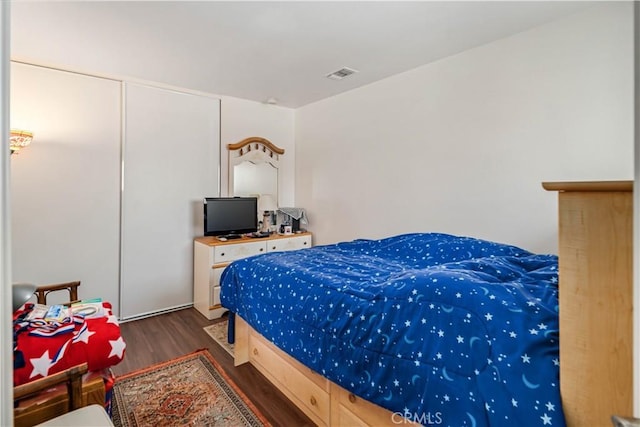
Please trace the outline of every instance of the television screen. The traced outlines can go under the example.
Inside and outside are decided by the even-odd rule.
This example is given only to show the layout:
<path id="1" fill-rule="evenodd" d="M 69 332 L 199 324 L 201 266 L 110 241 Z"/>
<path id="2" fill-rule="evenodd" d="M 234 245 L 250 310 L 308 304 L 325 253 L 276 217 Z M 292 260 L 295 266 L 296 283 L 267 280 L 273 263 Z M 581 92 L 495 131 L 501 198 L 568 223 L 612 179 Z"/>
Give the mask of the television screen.
<path id="1" fill-rule="evenodd" d="M 204 199 L 204 236 L 213 236 L 236 235 L 257 231 L 258 226 L 257 209 L 257 197 L 208 197 Z"/>

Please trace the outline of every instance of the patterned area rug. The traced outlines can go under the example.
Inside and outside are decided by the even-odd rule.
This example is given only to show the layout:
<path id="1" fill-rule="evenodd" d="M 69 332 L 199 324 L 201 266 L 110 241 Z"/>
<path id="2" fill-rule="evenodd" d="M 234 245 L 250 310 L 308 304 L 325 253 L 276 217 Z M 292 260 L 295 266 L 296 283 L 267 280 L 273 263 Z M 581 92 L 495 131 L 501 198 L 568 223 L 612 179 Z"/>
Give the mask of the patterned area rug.
<path id="1" fill-rule="evenodd" d="M 201 350 L 194 353 L 137 371 L 117 378 L 113 390 L 113 421 L 116 427 L 151 426 L 174 426 L 178 425 L 235 427 L 240 426 L 270 426 L 267 420 L 226 375 L 207 350 Z"/>
<path id="2" fill-rule="evenodd" d="M 229 344 L 227 340 L 228 322 L 229 321 L 225 320 L 220 322 L 204 327 L 205 332 L 215 341 L 222 347 L 233 357 L 234 355 L 234 344 Z"/>

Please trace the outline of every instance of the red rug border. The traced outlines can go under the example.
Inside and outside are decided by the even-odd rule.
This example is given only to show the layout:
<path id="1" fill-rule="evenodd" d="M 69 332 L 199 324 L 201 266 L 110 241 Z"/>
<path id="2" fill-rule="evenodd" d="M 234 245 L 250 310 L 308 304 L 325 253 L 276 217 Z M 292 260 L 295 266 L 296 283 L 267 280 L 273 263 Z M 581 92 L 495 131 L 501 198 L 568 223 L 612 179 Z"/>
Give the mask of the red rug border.
<path id="1" fill-rule="evenodd" d="M 258 419 L 262 422 L 265 427 L 272 427 L 272 425 L 255 405 L 247 396 L 228 375 L 219 363 L 212 356 L 208 349 L 204 348 L 205 349 L 199 349 L 187 354 L 148 366 L 128 373 L 115 378 L 114 386 L 119 382 L 135 376 L 143 374 L 183 360 L 196 357 L 202 354 L 213 366 L 216 370 L 243 401 L 254 413 Z"/>

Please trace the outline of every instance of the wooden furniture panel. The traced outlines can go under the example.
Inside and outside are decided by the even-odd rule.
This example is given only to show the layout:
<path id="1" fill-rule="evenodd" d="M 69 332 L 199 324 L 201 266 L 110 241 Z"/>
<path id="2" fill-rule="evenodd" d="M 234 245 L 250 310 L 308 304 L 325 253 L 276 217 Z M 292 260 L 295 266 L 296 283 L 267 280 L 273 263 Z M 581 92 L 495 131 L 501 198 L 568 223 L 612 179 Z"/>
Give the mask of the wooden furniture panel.
<path id="1" fill-rule="evenodd" d="M 273 383 L 293 402 L 318 425 L 329 425 L 330 408 L 329 387 L 329 381 L 292 359 L 285 359 L 278 356 L 278 350 L 275 346 L 259 336 L 255 331 L 250 334 L 249 357 L 252 365 Z"/>
<path id="2" fill-rule="evenodd" d="M 265 242 L 254 240 L 249 242 L 243 241 L 242 243 L 222 245 L 214 246 L 214 255 L 213 260 L 214 264 L 228 263 L 235 260 L 261 254 L 266 252 L 266 247 Z"/>
<path id="3" fill-rule="evenodd" d="M 246 237 L 224 241 L 212 236 L 199 237 L 194 240 L 194 269 L 193 273 L 194 281 L 194 307 L 201 313 L 210 320 L 220 317 L 226 310 L 220 303 L 220 278 L 224 269 L 234 260 L 273 251 L 284 251 L 302 249 L 312 246 L 312 236 L 310 232 L 291 235 L 273 235 L 267 238 L 258 239 Z"/>
<path id="4" fill-rule="evenodd" d="M 331 415 L 331 425 L 336 426 L 368 426 L 391 425 L 416 425 L 415 423 L 403 418 L 401 413 L 393 413 L 379 406 L 357 396 L 334 383 L 331 383 L 332 410 Z M 442 422 L 438 415 L 425 414 L 424 417 L 425 424 L 438 424 Z"/>
<path id="5" fill-rule="evenodd" d="M 632 308 L 632 216 L 633 208 L 631 181 L 601 182 L 543 183 L 545 189 L 559 192 L 559 247 L 560 379 L 562 399 L 568 426 L 610 425 L 610 417 L 615 414 L 628 415 L 632 413 Z"/>
<path id="6" fill-rule="evenodd" d="M 369 426 L 364 423 L 362 419 L 358 418 L 355 414 L 351 412 L 344 406 L 338 404 L 336 411 L 332 411 L 331 416 L 331 425 L 336 426 L 366 427 Z"/>
<path id="7" fill-rule="evenodd" d="M 68 412 L 69 408 L 69 397 L 66 385 L 59 385 L 51 388 L 37 395 L 21 400 L 19 404 L 14 410 L 14 424 L 16 427 L 27 426 L 32 426 Z M 104 406 L 105 402 L 105 389 L 103 377 L 95 373 L 90 373 L 85 375 L 82 384 L 82 393 L 80 406 L 85 406 L 93 404 Z"/>
<path id="8" fill-rule="evenodd" d="M 74 281 L 65 283 L 38 286 L 34 292 L 37 297 L 37 303 L 45 305 L 47 304 L 47 297 L 50 293 L 64 290 L 68 290 L 69 297 L 68 306 L 75 302 L 79 301 L 78 294 L 78 288 L 82 282 L 78 281 Z"/>
<path id="9" fill-rule="evenodd" d="M 268 241 L 267 250 L 270 252 L 281 251 L 296 250 L 311 246 L 311 235 L 304 235 L 298 236 L 296 235 L 286 239 L 275 239 L 269 242 Z"/>

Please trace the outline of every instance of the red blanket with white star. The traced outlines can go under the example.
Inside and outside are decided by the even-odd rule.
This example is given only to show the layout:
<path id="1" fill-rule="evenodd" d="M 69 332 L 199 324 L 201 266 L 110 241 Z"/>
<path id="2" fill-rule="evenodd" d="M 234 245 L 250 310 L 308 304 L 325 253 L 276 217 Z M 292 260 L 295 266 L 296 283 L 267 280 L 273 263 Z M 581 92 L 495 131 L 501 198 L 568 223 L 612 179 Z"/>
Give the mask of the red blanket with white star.
<path id="1" fill-rule="evenodd" d="M 14 313 L 13 323 L 14 327 L 14 386 L 22 384 L 59 372 L 76 365 L 87 362 L 89 371 L 97 371 L 117 364 L 123 359 L 126 345 L 120 333 L 119 323 L 113 314 L 111 303 L 103 302 L 105 317 L 83 319 L 77 316 L 54 324 L 39 324 L 26 321 L 26 315 L 33 309 L 33 304 L 25 304 L 23 308 Z"/>

